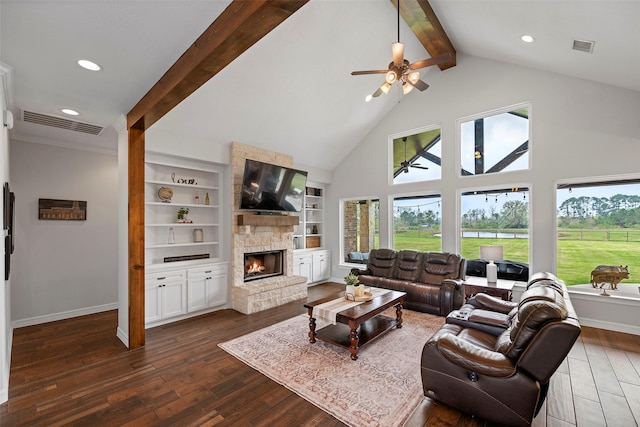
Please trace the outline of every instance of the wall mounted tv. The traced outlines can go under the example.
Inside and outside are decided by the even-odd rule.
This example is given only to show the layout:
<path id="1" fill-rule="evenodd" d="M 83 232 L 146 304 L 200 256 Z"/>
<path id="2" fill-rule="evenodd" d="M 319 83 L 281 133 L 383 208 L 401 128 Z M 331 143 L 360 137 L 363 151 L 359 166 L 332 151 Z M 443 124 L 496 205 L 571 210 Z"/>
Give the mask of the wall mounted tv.
<path id="1" fill-rule="evenodd" d="M 248 159 L 246 159 L 242 186 L 240 209 L 270 212 L 278 211 L 293 212 L 300 212 L 302 209 L 307 177 L 307 172 Z"/>

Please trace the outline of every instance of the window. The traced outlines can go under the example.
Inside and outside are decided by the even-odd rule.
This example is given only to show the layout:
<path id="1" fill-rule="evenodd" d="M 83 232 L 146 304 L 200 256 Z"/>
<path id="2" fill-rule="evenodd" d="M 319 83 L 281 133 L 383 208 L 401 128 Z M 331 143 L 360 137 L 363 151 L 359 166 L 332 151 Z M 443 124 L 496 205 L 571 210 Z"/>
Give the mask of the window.
<path id="1" fill-rule="evenodd" d="M 392 170 L 393 184 L 397 184 L 431 180 L 441 179 L 441 129 L 438 127 L 429 129 L 419 133 L 393 138 L 391 143 L 393 162 Z"/>
<path id="2" fill-rule="evenodd" d="M 366 264 L 370 250 L 379 247 L 379 200 L 375 199 L 361 199 L 357 200 L 342 200 L 342 207 L 343 217 L 342 221 L 344 261 L 352 263 Z"/>
<path id="3" fill-rule="evenodd" d="M 558 185 L 556 194 L 557 204 L 557 273 L 568 285 L 589 284 L 591 271 L 599 265 L 628 266 L 629 278 L 618 285 L 619 290 L 627 282 L 640 283 L 640 265 L 637 260 L 640 249 L 640 180 L 619 181 L 564 184 Z"/>
<path id="4" fill-rule="evenodd" d="M 467 259 L 480 259 L 480 245 L 496 245 L 503 246 L 504 259 L 527 264 L 529 259 L 529 188 L 511 188 L 461 193 L 461 255 Z"/>
<path id="5" fill-rule="evenodd" d="M 441 251 L 442 243 L 440 222 L 441 214 L 441 195 L 430 195 L 427 196 L 396 197 L 393 201 L 393 247 L 395 250 L 408 249 L 413 249 L 425 252 L 433 251 L 437 252 Z"/>
<path id="6" fill-rule="evenodd" d="M 485 174 L 528 169 L 529 165 L 529 107 L 524 107 L 501 113 L 461 122 L 460 127 L 461 149 L 461 172 L 462 176 Z"/>

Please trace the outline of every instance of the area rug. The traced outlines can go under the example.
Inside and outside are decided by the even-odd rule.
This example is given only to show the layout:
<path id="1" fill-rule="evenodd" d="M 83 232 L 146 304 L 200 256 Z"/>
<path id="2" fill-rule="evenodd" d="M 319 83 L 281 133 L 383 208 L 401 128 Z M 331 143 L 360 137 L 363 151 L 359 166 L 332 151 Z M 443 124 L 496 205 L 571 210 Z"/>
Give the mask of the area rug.
<path id="1" fill-rule="evenodd" d="M 308 315 L 304 314 L 226 342 L 218 344 L 221 348 L 253 368 L 350 426 L 375 426 L 394 427 L 404 425 L 423 398 L 420 370 L 420 359 L 423 346 L 431 336 L 444 322 L 444 318 L 406 310 L 403 313 L 403 328 L 392 330 L 361 349 L 358 354 L 359 359 L 353 362 L 347 349 L 318 341 L 314 344 L 308 343 L 309 321 Z M 327 324 L 319 321 L 317 327 L 322 327 Z M 395 310 L 386 313 L 395 316 Z"/>

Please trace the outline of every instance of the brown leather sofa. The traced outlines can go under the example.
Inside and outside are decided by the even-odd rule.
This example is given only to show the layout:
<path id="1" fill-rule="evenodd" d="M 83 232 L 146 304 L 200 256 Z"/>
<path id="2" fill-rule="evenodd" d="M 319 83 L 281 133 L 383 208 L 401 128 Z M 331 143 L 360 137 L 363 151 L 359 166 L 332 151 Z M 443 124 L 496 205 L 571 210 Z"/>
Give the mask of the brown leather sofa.
<path id="1" fill-rule="evenodd" d="M 505 329 L 497 335 L 478 330 L 472 322 L 466 325 L 447 323 L 430 338 L 423 348 L 421 370 L 424 393 L 428 397 L 489 421 L 514 426 L 529 426 L 546 398 L 550 378 L 565 358 L 581 332 L 579 322 L 571 304 L 565 284 L 547 274 L 545 280 L 534 275 L 515 310 L 509 318 Z"/>
<path id="2" fill-rule="evenodd" d="M 423 252 L 412 250 L 374 249 L 370 252 L 366 270 L 355 268 L 351 272 L 359 276 L 359 281 L 365 285 L 400 291 L 407 293 L 403 306 L 408 309 L 444 316 L 453 310 L 460 307 L 464 301 L 464 290 L 462 285 L 465 272 L 465 260 L 458 255 L 442 252 Z"/>

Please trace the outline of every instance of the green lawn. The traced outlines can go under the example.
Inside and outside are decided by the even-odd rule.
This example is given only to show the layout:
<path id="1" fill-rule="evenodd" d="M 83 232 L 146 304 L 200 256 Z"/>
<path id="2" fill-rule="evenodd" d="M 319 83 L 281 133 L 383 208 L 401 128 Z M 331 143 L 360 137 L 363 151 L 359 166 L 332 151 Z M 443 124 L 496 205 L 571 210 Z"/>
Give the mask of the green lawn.
<path id="1" fill-rule="evenodd" d="M 640 241 L 621 241 L 616 239 L 616 241 L 588 240 L 558 240 L 557 275 L 569 285 L 590 283 L 590 273 L 597 265 L 617 265 L 628 266 L 630 277 L 623 282 L 640 283 Z M 461 256 L 467 259 L 478 259 L 480 245 L 500 245 L 504 247 L 505 258 L 514 261 L 528 263 L 528 247 L 529 241 L 525 239 L 505 239 L 463 238 Z M 424 232 L 408 231 L 394 235 L 394 245 L 396 249 L 413 249 L 423 251 L 441 251 L 441 239 Z"/>

